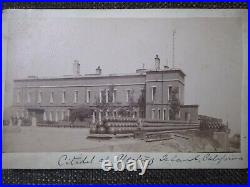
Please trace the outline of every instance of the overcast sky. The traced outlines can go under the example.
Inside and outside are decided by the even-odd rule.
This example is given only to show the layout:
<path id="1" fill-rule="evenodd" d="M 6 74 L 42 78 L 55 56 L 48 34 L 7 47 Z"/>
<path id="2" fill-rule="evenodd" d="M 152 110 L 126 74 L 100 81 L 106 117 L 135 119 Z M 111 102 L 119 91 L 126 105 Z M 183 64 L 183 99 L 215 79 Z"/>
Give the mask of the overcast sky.
<path id="1" fill-rule="evenodd" d="M 153 18 L 149 19 L 143 18 L 139 19 L 133 18 L 117 18 L 113 19 L 107 18 L 52 18 L 44 17 L 40 18 L 25 16 L 20 18 L 8 19 L 5 29 L 8 33 L 4 38 L 8 40 L 7 45 L 7 77 L 10 77 L 10 83 L 12 78 L 23 78 L 29 75 L 46 76 L 56 76 L 72 74 L 72 64 L 75 59 L 79 60 L 81 67 L 81 74 L 90 73 L 94 73 L 97 66 L 101 66 L 104 74 L 115 73 L 132 73 L 144 63 L 146 68 L 151 68 L 153 65 L 155 54 L 159 54 L 162 66 L 167 64 L 171 67 L 172 57 L 172 31 L 176 29 L 175 59 L 176 67 L 181 68 L 186 75 L 185 84 L 185 104 L 198 104 L 200 114 L 223 118 L 224 122 L 228 120 L 233 132 L 240 132 L 240 118 L 242 78 L 242 23 L 240 18 Z M 7 83 L 7 88 L 11 90 L 11 86 Z"/>

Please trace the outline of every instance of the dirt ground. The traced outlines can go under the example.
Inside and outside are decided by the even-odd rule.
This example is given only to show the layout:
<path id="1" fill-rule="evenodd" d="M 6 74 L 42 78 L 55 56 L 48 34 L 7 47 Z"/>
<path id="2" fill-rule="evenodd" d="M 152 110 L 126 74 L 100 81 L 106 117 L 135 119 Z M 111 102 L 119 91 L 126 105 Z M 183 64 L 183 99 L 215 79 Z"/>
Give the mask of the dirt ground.
<path id="1" fill-rule="evenodd" d="M 142 140 L 131 138 L 125 138 L 106 140 L 87 139 L 89 132 L 89 128 L 64 128 L 30 127 L 3 127 L 3 152 L 216 152 L 222 150 L 215 149 L 211 142 L 207 139 L 194 136 L 190 136 L 186 139 L 180 137 L 172 136 L 173 138 L 169 140 L 165 140 L 152 142 L 146 142 Z"/>

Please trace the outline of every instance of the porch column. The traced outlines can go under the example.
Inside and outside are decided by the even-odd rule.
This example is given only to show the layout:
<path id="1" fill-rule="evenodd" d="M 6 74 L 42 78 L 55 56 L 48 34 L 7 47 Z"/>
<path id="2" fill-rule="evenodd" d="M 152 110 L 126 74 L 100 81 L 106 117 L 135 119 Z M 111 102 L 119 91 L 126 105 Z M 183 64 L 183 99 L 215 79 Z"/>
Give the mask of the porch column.
<path id="1" fill-rule="evenodd" d="M 22 121 L 19 117 L 17 121 L 17 126 L 21 126 L 22 122 Z"/>
<path id="2" fill-rule="evenodd" d="M 48 121 L 47 120 L 46 112 L 44 110 L 43 119 L 44 121 Z"/>
<path id="3" fill-rule="evenodd" d="M 64 111 L 61 111 L 61 120 L 62 122 L 65 118 L 64 113 Z"/>
<path id="4" fill-rule="evenodd" d="M 96 119 L 95 115 L 95 111 L 93 111 L 92 118 L 92 123 L 95 123 L 95 117 Z"/>
<path id="5" fill-rule="evenodd" d="M 101 111 L 99 111 L 99 122 L 101 123 L 102 118 L 101 120 L 102 117 L 101 116 Z"/>
<path id="6" fill-rule="evenodd" d="M 26 111 L 26 119 L 30 118 L 29 117 L 29 113 L 30 112 Z"/>
<path id="7" fill-rule="evenodd" d="M 35 116 L 32 116 L 31 120 L 32 118 L 32 126 L 36 126 L 37 124 L 37 120 Z"/>
<path id="8" fill-rule="evenodd" d="M 69 121 L 70 117 L 70 110 L 68 108 L 67 113 L 67 121 Z"/>
<path id="9" fill-rule="evenodd" d="M 52 111 L 50 111 L 49 114 L 49 121 L 53 121 Z"/>
<path id="10" fill-rule="evenodd" d="M 106 96 L 106 103 L 110 102 L 108 100 L 108 95 L 109 91 L 110 90 L 106 89 L 106 94 L 105 92 Z"/>
<path id="11" fill-rule="evenodd" d="M 55 121 L 58 122 L 58 113 L 59 112 L 55 111 Z"/>

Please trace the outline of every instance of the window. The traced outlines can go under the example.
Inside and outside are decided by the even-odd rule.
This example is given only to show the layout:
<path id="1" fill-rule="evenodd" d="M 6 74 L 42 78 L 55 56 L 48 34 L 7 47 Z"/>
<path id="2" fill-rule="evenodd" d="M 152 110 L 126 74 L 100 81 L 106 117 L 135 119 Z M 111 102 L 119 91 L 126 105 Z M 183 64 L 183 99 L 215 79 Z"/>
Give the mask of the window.
<path id="1" fill-rule="evenodd" d="M 113 116 L 116 117 L 117 117 L 117 111 L 113 111 Z"/>
<path id="2" fill-rule="evenodd" d="M 145 115 L 144 111 L 140 111 L 139 114 L 141 116 L 138 116 L 144 118 L 145 116 Z"/>
<path id="3" fill-rule="evenodd" d="M 156 90 L 156 86 L 153 86 L 152 89 L 152 101 L 155 101 Z"/>
<path id="4" fill-rule="evenodd" d="M 176 95 L 179 100 L 180 98 L 180 91 L 179 87 L 176 87 L 177 92 Z"/>
<path id="5" fill-rule="evenodd" d="M 51 92 L 50 97 L 50 102 L 51 104 L 54 103 L 54 92 Z"/>
<path id="6" fill-rule="evenodd" d="M 86 102 L 89 103 L 90 103 L 91 94 L 90 90 L 87 90 L 87 95 Z"/>
<path id="7" fill-rule="evenodd" d="M 74 91 L 74 103 L 77 103 L 78 101 L 78 91 Z"/>
<path id="8" fill-rule="evenodd" d="M 190 121 L 190 113 L 189 112 L 185 112 L 185 119 L 186 121 Z"/>
<path id="9" fill-rule="evenodd" d="M 166 120 L 166 109 L 163 109 L 163 120 Z"/>
<path id="10" fill-rule="evenodd" d="M 130 111 L 129 110 L 125 111 L 127 112 L 127 117 L 130 117 Z"/>
<path id="11" fill-rule="evenodd" d="M 67 92 L 63 91 L 62 96 L 62 103 L 65 103 L 66 97 L 66 93 Z"/>
<path id="12" fill-rule="evenodd" d="M 63 118 L 64 120 L 68 120 L 69 119 L 67 111 L 63 111 Z"/>
<path id="13" fill-rule="evenodd" d="M 100 104 L 101 103 L 106 101 L 107 100 L 105 90 L 101 90 L 100 92 L 99 99 Z"/>
<path id="14" fill-rule="evenodd" d="M 17 93 L 17 103 L 20 103 L 20 90 L 18 90 Z"/>
<path id="15" fill-rule="evenodd" d="M 168 120 L 171 120 L 170 114 L 171 116 L 171 111 L 172 110 L 168 109 Z"/>
<path id="16" fill-rule="evenodd" d="M 155 119 L 155 109 L 152 109 L 152 119 Z"/>
<path id="17" fill-rule="evenodd" d="M 38 103 L 41 103 L 42 101 L 42 92 L 40 90 L 38 93 Z"/>
<path id="18" fill-rule="evenodd" d="M 169 112 L 168 119 L 169 120 L 176 120 L 176 116 L 174 112 L 173 114 L 173 112 L 170 108 L 168 111 Z M 179 112 L 179 114 L 180 114 L 180 113 Z"/>
<path id="19" fill-rule="evenodd" d="M 168 89 L 168 101 L 172 100 L 171 99 L 172 87 L 173 86 L 169 86 Z"/>
<path id="20" fill-rule="evenodd" d="M 27 92 L 27 102 L 30 103 L 31 101 L 31 93 L 29 92 Z"/>
<path id="21" fill-rule="evenodd" d="M 162 110 L 158 109 L 158 119 L 161 119 L 161 111 Z"/>
<path id="22" fill-rule="evenodd" d="M 112 99 L 113 97 L 112 102 L 115 103 L 117 99 L 117 90 L 113 90 L 113 95 Z"/>
<path id="23" fill-rule="evenodd" d="M 127 94 L 126 99 L 127 102 L 130 102 L 131 96 L 131 92 L 132 94 L 131 90 L 127 90 Z"/>

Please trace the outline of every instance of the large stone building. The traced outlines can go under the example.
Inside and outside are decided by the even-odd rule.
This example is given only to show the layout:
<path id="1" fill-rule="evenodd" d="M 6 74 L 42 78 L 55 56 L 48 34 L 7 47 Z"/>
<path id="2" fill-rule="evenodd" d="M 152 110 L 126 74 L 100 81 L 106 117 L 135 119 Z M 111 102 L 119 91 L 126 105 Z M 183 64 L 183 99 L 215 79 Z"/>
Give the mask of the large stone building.
<path id="1" fill-rule="evenodd" d="M 27 78 L 14 80 L 14 92 L 13 115 L 18 118 L 30 118 L 34 115 L 38 121 L 59 121 L 68 119 L 72 108 L 83 105 L 86 105 L 94 109 L 93 116 L 93 121 L 99 119 L 103 116 L 107 116 L 111 115 L 116 117 L 120 115 L 120 111 L 122 108 L 129 117 L 142 117 L 147 119 L 171 121 L 170 108 L 171 94 L 173 89 L 177 90 L 176 96 L 180 104 L 178 113 L 175 120 L 194 122 L 198 122 L 198 105 L 184 105 L 184 98 L 185 75 L 181 69 L 168 68 L 166 65 L 162 70 L 160 67 L 160 58 L 156 55 L 153 69 L 148 70 L 143 68 L 137 69 L 135 73 L 127 74 L 115 74 L 103 75 L 100 67 L 97 68 L 95 74 L 80 75 L 80 64 L 76 60 L 73 65 L 74 75 L 50 78 L 31 76 Z M 101 104 L 110 103 L 108 110 L 103 110 Z M 139 100 L 144 102 L 144 107 L 138 106 Z"/>

